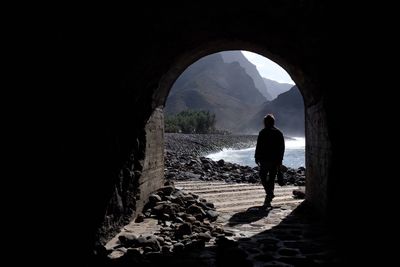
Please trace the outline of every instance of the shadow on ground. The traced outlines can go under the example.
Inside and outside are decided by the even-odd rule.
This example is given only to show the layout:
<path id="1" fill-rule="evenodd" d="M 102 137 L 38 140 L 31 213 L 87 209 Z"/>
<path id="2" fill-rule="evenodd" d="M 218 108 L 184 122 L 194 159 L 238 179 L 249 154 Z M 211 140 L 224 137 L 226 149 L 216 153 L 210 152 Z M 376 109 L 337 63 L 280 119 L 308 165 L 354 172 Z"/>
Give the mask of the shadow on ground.
<path id="1" fill-rule="evenodd" d="M 342 262 L 339 256 L 335 239 L 323 222 L 317 220 L 304 201 L 276 226 L 253 236 L 234 240 L 223 237 L 218 238 L 215 246 L 203 248 L 191 248 L 178 253 L 169 252 L 165 253 L 155 252 L 149 253 L 144 256 L 133 251 L 116 260 L 107 260 L 100 258 L 95 259 L 94 266 L 171 266 L 178 267 L 183 266 L 187 267 L 208 266 L 328 266 L 340 266 Z M 231 226 L 253 222 L 266 216 L 270 213 L 270 209 L 262 209 L 258 207 L 252 207 L 245 211 L 234 214 L 227 224 Z"/>
<path id="2" fill-rule="evenodd" d="M 253 265 L 264 266 L 340 266 L 342 263 L 338 252 L 337 241 L 334 236 L 329 230 L 325 222 L 319 221 L 304 201 L 276 226 L 251 237 L 238 240 L 238 246 L 248 254 L 247 258 Z M 233 216 L 240 216 L 236 214 Z"/>
<path id="3" fill-rule="evenodd" d="M 259 220 L 268 216 L 268 215 L 271 210 L 270 208 L 267 208 L 263 206 L 255 206 L 247 209 L 246 211 L 235 213 L 229 220 L 228 226 L 233 226 L 231 227 L 241 224 L 248 224 Z"/>

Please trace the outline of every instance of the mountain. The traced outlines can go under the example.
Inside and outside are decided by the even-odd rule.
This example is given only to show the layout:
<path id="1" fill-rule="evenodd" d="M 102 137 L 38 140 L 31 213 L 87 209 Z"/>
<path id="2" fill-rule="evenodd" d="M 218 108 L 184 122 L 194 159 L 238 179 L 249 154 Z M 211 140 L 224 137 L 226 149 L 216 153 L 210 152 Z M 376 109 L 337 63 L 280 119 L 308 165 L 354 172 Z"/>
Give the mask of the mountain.
<path id="1" fill-rule="evenodd" d="M 266 85 L 263 79 L 259 73 L 255 65 L 250 62 L 242 53 L 241 51 L 225 51 L 219 53 L 221 54 L 223 59 L 226 63 L 237 62 L 244 68 L 246 72 L 253 80 L 256 87 L 264 97 L 268 100 L 272 100 L 274 97 L 270 94 L 269 89 Z"/>
<path id="2" fill-rule="evenodd" d="M 279 95 L 289 90 L 293 87 L 293 84 L 284 83 L 280 83 L 276 81 L 265 78 L 263 78 L 264 83 L 268 89 L 268 91 L 270 94 L 272 98 L 269 100 L 272 100 L 276 98 Z"/>
<path id="3" fill-rule="evenodd" d="M 253 79 L 248 75 L 243 67 L 238 62 L 226 63 L 219 52 L 205 57 L 199 60 L 187 68 L 177 80 L 174 84 L 171 90 L 164 109 L 166 115 L 173 115 L 187 109 L 202 110 L 208 110 L 216 115 L 216 128 L 233 132 L 238 132 L 238 126 L 249 120 L 259 109 L 262 104 L 266 101 L 265 97 L 261 94 L 255 86 Z"/>
<path id="4" fill-rule="evenodd" d="M 259 132 L 263 127 L 263 119 L 266 114 L 270 113 L 274 114 L 276 121 L 276 126 L 283 131 L 284 135 L 293 136 L 304 136 L 305 127 L 304 112 L 304 104 L 302 96 L 296 85 L 292 87 L 290 90 L 281 94 L 275 99 L 273 101 L 264 103 L 256 114 L 246 123 L 242 124 L 242 129 L 247 129 L 243 132 L 254 134 Z"/>

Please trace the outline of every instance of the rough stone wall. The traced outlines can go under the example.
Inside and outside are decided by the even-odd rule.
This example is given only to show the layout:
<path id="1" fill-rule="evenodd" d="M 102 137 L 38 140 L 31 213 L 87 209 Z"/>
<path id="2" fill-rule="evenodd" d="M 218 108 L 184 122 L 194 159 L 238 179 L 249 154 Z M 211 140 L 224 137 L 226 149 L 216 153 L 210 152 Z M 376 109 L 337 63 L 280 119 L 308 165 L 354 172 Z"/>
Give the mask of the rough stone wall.
<path id="1" fill-rule="evenodd" d="M 142 168 L 141 164 L 134 159 L 137 157 L 136 153 L 132 153 L 131 157 L 123 166 L 118 174 L 118 182 L 113 187 L 112 196 L 106 210 L 104 221 L 99 229 L 98 236 L 99 241 L 104 244 L 108 240 L 117 233 L 122 226 L 127 224 L 135 215 L 137 205 L 136 200 L 139 196 L 139 184 L 138 182 L 141 175 L 140 169 Z"/>
<path id="2" fill-rule="evenodd" d="M 322 214 L 327 215 L 328 191 L 328 187 L 329 169 L 331 165 L 330 161 L 332 156 L 331 145 L 328 131 L 326 123 L 326 115 L 321 101 L 309 107 L 307 107 L 305 111 L 306 115 L 306 167 L 306 199 Z"/>
<path id="3" fill-rule="evenodd" d="M 104 220 L 98 232 L 98 239 L 103 244 L 116 234 L 120 228 L 130 222 L 142 209 L 149 194 L 163 185 L 164 171 L 164 129 L 163 112 L 161 108 L 156 108 L 146 124 L 145 128 L 136 139 L 136 143 L 133 148 L 133 151 L 129 158 L 119 171 L 117 181 L 113 187 L 112 196 L 108 204 Z"/>
<path id="4" fill-rule="evenodd" d="M 136 207 L 137 211 L 141 211 L 149 194 L 162 186 L 164 181 L 164 120 L 162 108 L 156 108 L 145 127 L 146 135 L 146 144 L 145 155 L 142 174 L 139 180 L 138 187 L 139 185 L 139 193 Z"/>

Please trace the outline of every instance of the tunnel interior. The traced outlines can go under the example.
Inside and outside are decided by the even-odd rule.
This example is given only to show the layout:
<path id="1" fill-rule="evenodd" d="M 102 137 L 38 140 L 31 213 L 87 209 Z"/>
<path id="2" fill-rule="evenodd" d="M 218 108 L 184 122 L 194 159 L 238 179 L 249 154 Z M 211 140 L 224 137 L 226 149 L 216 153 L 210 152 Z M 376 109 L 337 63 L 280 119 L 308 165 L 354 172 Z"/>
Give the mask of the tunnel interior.
<path id="1" fill-rule="evenodd" d="M 68 200 L 63 210 L 72 211 L 78 219 L 70 222 L 78 229 L 73 236 L 81 240 L 77 250 L 86 255 L 90 253 L 96 243 L 105 243 L 119 228 L 135 217 L 149 194 L 163 184 L 164 161 L 163 156 L 163 107 L 172 84 L 189 65 L 205 55 L 226 50 L 245 50 L 254 52 L 274 60 L 288 72 L 296 83 L 304 98 L 305 111 L 307 179 L 306 199 L 320 216 L 329 218 L 334 215 L 340 205 L 335 200 L 340 192 L 337 162 L 338 133 L 335 118 L 338 108 L 335 104 L 338 98 L 330 83 L 328 41 L 325 18 L 326 6 L 318 1 L 306 1 L 293 4 L 290 0 L 277 3 L 271 1 L 262 10 L 252 6 L 240 8 L 236 7 L 210 8 L 196 4 L 189 9 L 184 7 L 164 9 L 145 8 L 140 11 L 152 20 L 145 23 L 138 17 L 132 16 L 110 22 L 84 23 L 75 28 L 65 25 L 60 30 L 59 39 L 60 83 L 59 87 L 64 97 L 58 108 L 62 110 L 63 129 L 68 136 L 63 149 L 63 157 L 68 167 L 64 170 Z M 70 103 L 74 103 L 72 111 Z"/>

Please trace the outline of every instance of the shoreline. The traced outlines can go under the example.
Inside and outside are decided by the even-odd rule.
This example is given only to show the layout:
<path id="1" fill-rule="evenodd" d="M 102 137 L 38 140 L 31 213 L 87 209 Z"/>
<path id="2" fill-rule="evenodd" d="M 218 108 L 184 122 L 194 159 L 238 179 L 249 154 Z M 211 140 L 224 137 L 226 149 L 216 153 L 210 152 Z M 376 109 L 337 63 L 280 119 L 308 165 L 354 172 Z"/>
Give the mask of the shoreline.
<path id="1" fill-rule="evenodd" d="M 232 135 L 210 134 L 189 134 L 169 133 L 165 133 L 165 151 L 181 154 L 184 154 L 196 156 L 205 156 L 208 154 L 218 152 L 225 148 L 241 149 L 248 148 L 255 146 L 257 141 L 257 135 Z"/>
<path id="2" fill-rule="evenodd" d="M 224 135 L 206 134 L 202 135 L 198 134 L 175 134 L 165 133 L 165 178 L 168 180 L 192 180 L 215 181 L 224 181 L 230 183 L 260 183 L 259 172 L 259 167 L 244 166 L 234 163 L 226 162 L 223 160 L 215 161 L 205 157 L 208 154 L 220 151 L 224 148 L 242 149 L 251 147 L 256 145 L 257 135 Z M 284 184 L 301 186 L 305 186 L 305 167 L 295 169 L 283 166 L 281 168 L 284 178 Z"/>
<path id="3" fill-rule="evenodd" d="M 181 154 L 193 155 L 198 156 L 205 156 L 209 154 L 219 152 L 225 149 L 232 149 L 236 150 L 250 148 L 256 146 L 257 140 L 258 135 L 233 135 L 211 134 L 191 134 L 169 133 L 165 133 L 165 142 L 164 147 L 166 152 L 171 152 Z M 295 140 L 295 137 L 284 136 L 285 140 Z"/>

